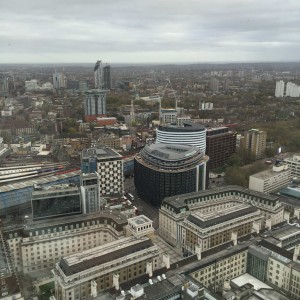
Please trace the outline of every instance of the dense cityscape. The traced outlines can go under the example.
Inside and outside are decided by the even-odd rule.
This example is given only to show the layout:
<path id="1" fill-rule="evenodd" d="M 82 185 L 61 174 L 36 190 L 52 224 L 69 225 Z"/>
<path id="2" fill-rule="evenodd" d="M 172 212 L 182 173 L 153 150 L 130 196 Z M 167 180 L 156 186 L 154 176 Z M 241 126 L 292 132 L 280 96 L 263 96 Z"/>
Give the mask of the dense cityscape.
<path id="1" fill-rule="evenodd" d="M 98 299 L 282 299 L 300 299 L 300 139 L 300 77 L 300 63 L 253 63 L 164 65 L 108 64 L 99 59 L 95 64 L 72 64 L 0 65 L 1 150 L 0 154 L 1 274 L 1 299 L 49 299 L 53 300 Z"/>

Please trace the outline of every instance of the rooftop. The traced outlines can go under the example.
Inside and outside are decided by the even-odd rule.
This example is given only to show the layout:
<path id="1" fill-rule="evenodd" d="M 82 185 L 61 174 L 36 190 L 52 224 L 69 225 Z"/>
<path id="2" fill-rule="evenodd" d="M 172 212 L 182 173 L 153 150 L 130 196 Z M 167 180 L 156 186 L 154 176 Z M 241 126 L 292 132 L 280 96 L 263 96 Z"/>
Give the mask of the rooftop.
<path id="1" fill-rule="evenodd" d="M 194 199 L 224 193 L 229 193 L 233 192 L 236 194 L 242 194 L 239 196 L 244 197 L 249 195 L 256 197 L 260 199 L 264 199 L 273 202 L 279 201 L 279 196 L 271 195 L 251 190 L 239 186 L 229 185 L 228 186 L 220 187 L 212 189 L 201 191 L 195 192 L 179 195 L 167 197 L 163 200 L 163 204 L 167 204 L 176 208 L 180 208 L 185 207 L 189 204 L 189 201 L 193 201 Z"/>
<path id="2" fill-rule="evenodd" d="M 253 285 L 255 290 L 260 290 L 258 289 L 265 288 L 272 289 L 272 288 L 261 281 L 257 279 L 251 275 L 247 273 L 244 274 L 233 279 L 231 281 L 235 284 L 240 287 L 244 285 L 245 284 L 249 283 Z"/>
<path id="3" fill-rule="evenodd" d="M 166 125 L 162 126 L 162 125 L 158 127 L 158 130 L 162 131 L 179 132 L 200 131 L 204 131 L 206 130 L 205 126 L 204 126 L 200 124 L 187 121 L 182 122 L 183 126 L 172 125 Z"/>
<path id="4" fill-rule="evenodd" d="M 200 151 L 198 147 L 187 145 L 175 144 L 169 145 L 171 144 L 164 144 L 160 143 L 158 144 L 154 144 L 146 145 L 143 151 L 147 152 L 148 153 L 152 156 L 165 161 L 174 161 L 179 160 L 186 159 L 196 154 Z"/>
<path id="5" fill-rule="evenodd" d="M 82 150 L 82 156 L 83 160 L 85 158 L 96 157 L 101 160 L 102 159 L 117 158 L 121 158 L 121 155 L 112 149 L 105 147 L 98 146 L 94 148 L 90 148 Z"/>
<path id="6" fill-rule="evenodd" d="M 87 250 L 83 251 L 80 253 L 74 254 L 61 258 L 59 264 L 64 273 L 68 276 L 73 274 L 78 273 L 93 267 L 99 266 L 105 263 L 111 262 L 119 258 L 124 257 L 130 254 L 141 251 L 148 248 L 155 246 L 150 239 L 146 237 L 137 238 L 133 237 L 127 237 Z"/>
<path id="7" fill-rule="evenodd" d="M 255 174 L 251 175 L 251 177 L 259 179 L 266 180 L 278 175 L 279 174 L 285 172 L 290 172 L 290 170 L 288 169 L 284 169 L 276 171 L 272 168 L 270 169 L 269 169 L 259 172 Z"/>
<path id="8" fill-rule="evenodd" d="M 51 175 L 43 177 L 25 181 L 19 183 L 15 183 L 1 186 L 0 188 L 0 192 L 8 192 L 14 190 L 30 187 L 31 187 L 35 184 L 40 185 L 51 183 L 55 181 L 66 179 L 77 176 L 79 176 L 81 172 L 80 170 L 76 171 L 70 172 L 64 174 L 56 175 Z"/>
<path id="9" fill-rule="evenodd" d="M 255 212 L 258 212 L 258 209 L 252 206 L 245 204 L 241 204 L 233 207 L 227 208 L 221 211 L 212 213 L 210 212 L 205 214 L 201 213 L 196 213 L 190 214 L 187 218 L 187 220 L 191 222 L 197 226 L 201 228 L 206 228 L 222 223 L 226 222 L 230 220 L 242 217 Z"/>
<path id="10" fill-rule="evenodd" d="M 134 223 L 134 224 L 139 226 L 140 225 L 151 222 L 153 222 L 153 221 L 144 215 L 139 215 L 141 216 L 138 216 L 128 219 L 128 222 Z"/>

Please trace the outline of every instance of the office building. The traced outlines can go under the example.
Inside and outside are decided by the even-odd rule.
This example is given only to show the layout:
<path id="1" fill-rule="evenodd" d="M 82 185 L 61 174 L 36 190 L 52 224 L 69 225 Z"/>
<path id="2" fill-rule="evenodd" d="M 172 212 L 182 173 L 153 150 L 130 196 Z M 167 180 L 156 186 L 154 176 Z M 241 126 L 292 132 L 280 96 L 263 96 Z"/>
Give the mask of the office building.
<path id="1" fill-rule="evenodd" d="M 124 191 L 123 176 L 123 163 L 122 156 L 118 153 L 112 149 L 103 146 L 99 146 L 95 148 L 84 149 L 81 154 L 81 167 L 82 173 L 92 173 L 96 172 L 99 174 L 100 182 L 100 196 L 109 195 L 123 195 Z"/>
<path id="2" fill-rule="evenodd" d="M 267 132 L 256 129 L 252 129 L 244 132 L 244 138 L 242 147 L 245 149 L 250 151 L 255 157 L 255 159 L 259 159 L 263 157 L 264 157 L 265 153 L 266 145 Z"/>
<path id="3" fill-rule="evenodd" d="M 103 67 L 103 89 L 108 90 L 110 90 L 112 87 L 111 70 L 111 66 L 109 65 L 107 65 Z"/>
<path id="4" fill-rule="evenodd" d="M 143 236 L 139 238 L 131 236 L 84 251 L 79 254 L 75 254 L 67 256 L 63 256 L 53 271 L 55 283 L 55 296 L 57 300 L 70 299 L 68 300 L 82 299 L 87 296 L 91 295 L 91 290 L 95 289 L 95 295 L 100 292 L 113 288 L 119 289 L 119 286 L 142 275 L 147 274 L 151 277 L 153 270 L 158 269 L 159 250 L 148 237 Z"/>
<path id="5" fill-rule="evenodd" d="M 34 220 L 50 218 L 61 216 L 64 216 L 82 213 L 82 209 L 80 193 L 79 189 L 76 185 L 72 184 L 63 184 L 59 185 L 56 185 L 45 187 L 35 185 L 31 197 L 32 215 Z"/>
<path id="6" fill-rule="evenodd" d="M 65 217 L 36 221 L 27 220 L 26 226 L 10 226 L 2 229 L 6 241 L 10 250 L 10 253 L 15 267 L 18 272 L 28 273 L 35 272 L 45 269 L 53 268 L 55 264 L 63 256 L 84 251 L 116 240 L 124 236 L 124 228 L 128 222 L 126 217 L 117 211 L 113 210 L 107 211 L 103 210 L 97 213 L 86 215 L 75 215 L 71 217 Z"/>
<path id="7" fill-rule="evenodd" d="M 95 90 L 89 90 L 85 92 L 84 108 L 85 112 L 85 121 L 88 122 L 94 121 L 99 117 L 103 117 L 106 113 L 106 92 L 103 90 L 97 89 L 93 89 Z"/>
<path id="8" fill-rule="evenodd" d="M 256 223 L 261 221 L 262 216 L 258 209 L 248 204 L 233 201 L 222 209 L 218 206 L 214 205 L 212 207 L 200 210 L 189 214 L 183 221 L 178 224 L 178 230 L 179 238 L 177 242 L 181 248 L 184 254 L 189 255 L 199 253 L 221 245 L 230 241 L 237 244 L 237 239 L 251 234 Z"/>
<path id="9" fill-rule="evenodd" d="M 169 125 L 163 125 L 159 126 L 156 130 L 156 143 L 171 144 L 177 144 L 190 145 L 198 147 L 204 154 L 206 150 L 206 128 L 202 125 L 195 123 L 184 121 L 181 126 Z"/>
<path id="10" fill-rule="evenodd" d="M 279 81 L 276 82 L 275 93 L 275 97 L 284 97 L 284 90 L 285 84 L 283 80 Z"/>
<path id="11" fill-rule="evenodd" d="M 53 75 L 53 85 L 54 89 L 66 88 L 67 84 L 66 83 L 66 78 L 64 74 L 65 73 L 61 73 L 55 72 Z"/>
<path id="12" fill-rule="evenodd" d="M 264 193 L 269 193 L 277 191 L 281 188 L 284 187 L 288 186 L 288 185 L 290 181 L 291 174 L 290 169 L 289 169 L 287 164 L 277 164 L 272 167 L 272 169 L 265 170 L 252 175 L 249 178 L 249 189 Z"/>
<path id="13" fill-rule="evenodd" d="M 206 153 L 210 159 L 208 165 L 209 170 L 224 166 L 229 158 L 236 152 L 236 132 L 230 131 L 228 127 L 220 127 L 216 128 L 206 128 Z"/>
<path id="14" fill-rule="evenodd" d="M 206 185 L 206 166 L 208 159 L 200 149 L 194 146 L 187 145 L 163 144 L 155 144 L 147 145 L 135 156 L 134 169 L 134 180 L 135 186 L 139 194 L 154 205 L 159 206 L 164 198 L 174 195 L 178 195 L 190 192 L 204 190 Z"/>
<path id="15" fill-rule="evenodd" d="M 279 201 L 279 197 L 245 189 L 238 186 L 227 186 L 225 187 L 221 187 L 216 190 L 208 190 L 175 196 L 165 198 L 162 202 L 159 214 L 159 225 L 160 235 L 170 243 L 175 246 L 179 246 L 178 239 L 179 235 L 178 228 L 178 224 L 184 220 L 189 214 L 199 212 L 211 212 L 222 211 L 228 207 L 233 206 L 236 201 L 250 204 L 257 208 L 261 211 L 263 217 L 260 223 L 255 225 L 262 228 L 271 227 L 284 221 L 284 209 L 283 204 Z"/>
<path id="16" fill-rule="evenodd" d="M 285 157 L 284 161 L 288 166 L 290 170 L 291 174 L 291 179 L 294 178 L 300 179 L 300 155 L 293 155 L 292 157 L 286 158 Z"/>
<path id="17" fill-rule="evenodd" d="M 94 172 L 96 173 L 86 173 L 88 174 L 82 173 L 80 176 L 80 185 L 82 204 L 82 211 L 84 214 L 93 212 L 97 212 L 100 211 L 101 204 L 100 197 L 100 181 L 98 173 Z"/>

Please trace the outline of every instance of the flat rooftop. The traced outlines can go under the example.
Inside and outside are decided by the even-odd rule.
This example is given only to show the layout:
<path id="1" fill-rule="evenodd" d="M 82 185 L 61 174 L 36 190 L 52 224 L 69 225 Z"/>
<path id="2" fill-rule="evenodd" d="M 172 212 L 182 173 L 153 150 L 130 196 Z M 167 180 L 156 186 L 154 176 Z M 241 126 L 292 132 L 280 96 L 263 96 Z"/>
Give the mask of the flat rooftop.
<path id="1" fill-rule="evenodd" d="M 117 259 L 142 250 L 153 247 L 156 247 L 149 238 L 145 237 L 138 238 L 134 237 L 127 237 L 87 250 L 83 251 L 80 253 L 74 254 L 61 258 L 59 264 L 64 273 L 68 276 L 73 274 L 78 273 L 93 267 L 99 266 L 105 263 L 112 262 Z"/>
<path id="2" fill-rule="evenodd" d="M 56 175 L 51 175 L 40 178 L 38 178 L 21 182 L 20 183 L 16 183 L 4 185 L 0 187 L 0 192 L 9 192 L 9 191 L 21 189 L 31 187 L 36 184 L 37 185 L 42 185 L 51 183 L 60 180 L 68 179 L 70 178 L 79 176 L 81 173 L 80 169 L 76 171 L 70 172 L 64 174 Z"/>
<path id="3" fill-rule="evenodd" d="M 287 170 L 275 171 L 271 168 L 257 173 L 250 176 L 251 177 L 259 179 L 266 180 L 271 178 L 275 176 L 277 176 L 282 173 L 286 173 L 291 171 L 288 168 Z"/>
<path id="4" fill-rule="evenodd" d="M 206 214 L 196 213 L 190 214 L 187 218 L 187 220 L 199 227 L 204 229 L 205 228 L 211 227 L 228 221 L 231 220 L 251 214 L 255 212 L 258 212 L 258 209 L 252 206 L 244 204 L 245 205 L 241 204 L 236 206 L 225 209 L 223 211 L 211 213 L 211 212 Z"/>
<path id="5" fill-rule="evenodd" d="M 274 202 L 278 201 L 279 199 L 278 195 L 271 195 L 255 191 L 238 186 L 228 185 L 229 186 L 220 187 L 212 189 L 201 191 L 188 193 L 174 196 L 167 197 L 163 200 L 163 204 L 165 203 L 171 206 L 180 208 L 185 207 L 189 204 L 189 201 L 195 199 L 213 195 L 224 193 L 230 193 L 234 192 L 235 195 L 239 193 L 241 194 L 240 197 L 244 197 L 246 195 L 254 196 L 260 199 L 264 199 L 269 201 Z"/>
<path id="6" fill-rule="evenodd" d="M 83 159 L 92 157 L 96 157 L 99 159 L 119 158 L 122 158 L 122 156 L 114 150 L 107 147 L 103 147 L 97 146 L 99 147 L 91 148 L 90 148 L 82 150 L 82 157 Z"/>
<path id="7" fill-rule="evenodd" d="M 262 288 L 272 289 L 272 288 L 261 281 L 257 279 L 251 275 L 247 273 L 244 274 L 233 279 L 231 281 L 235 284 L 240 287 L 248 283 L 252 284 L 253 285 L 255 290 L 258 290 Z"/>
<path id="8" fill-rule="evenodd" d="M 278 229 L 272 230 L 272 236 L 277 239 L 282 240 L 288 239 L 288 238 L 299 234 L 300 236 L 300 228 L 296 226 L 297 223 L 294 224 L 296 225 L 291 225 L 287 224 L 282 227 Z"/>
<path id="9" fill-rule="evenodd" d="M 146 223 L 153 222 L 153 221 L 144 215 L 139 215 L 141 216 L 138 216 L 128 219 L 128 222 L 130 222 L 138 226 Z"/>

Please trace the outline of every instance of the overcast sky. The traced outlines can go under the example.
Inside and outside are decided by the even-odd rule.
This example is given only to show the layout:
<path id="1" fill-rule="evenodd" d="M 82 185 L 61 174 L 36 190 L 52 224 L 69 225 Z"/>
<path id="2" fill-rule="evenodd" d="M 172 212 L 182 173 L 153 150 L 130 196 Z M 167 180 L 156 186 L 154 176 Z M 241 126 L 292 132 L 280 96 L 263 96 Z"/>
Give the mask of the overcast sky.
<path id="1" fill-rule="evenodd" d="M 300 0 L 161 0 L 49 0 L 0 0 L 0 63 L 33 63 L 45 62 L 64 63 L 94 62 L 101 58 L 104 62 L 147 63 L 258 61 L 300 61 Z"/>

